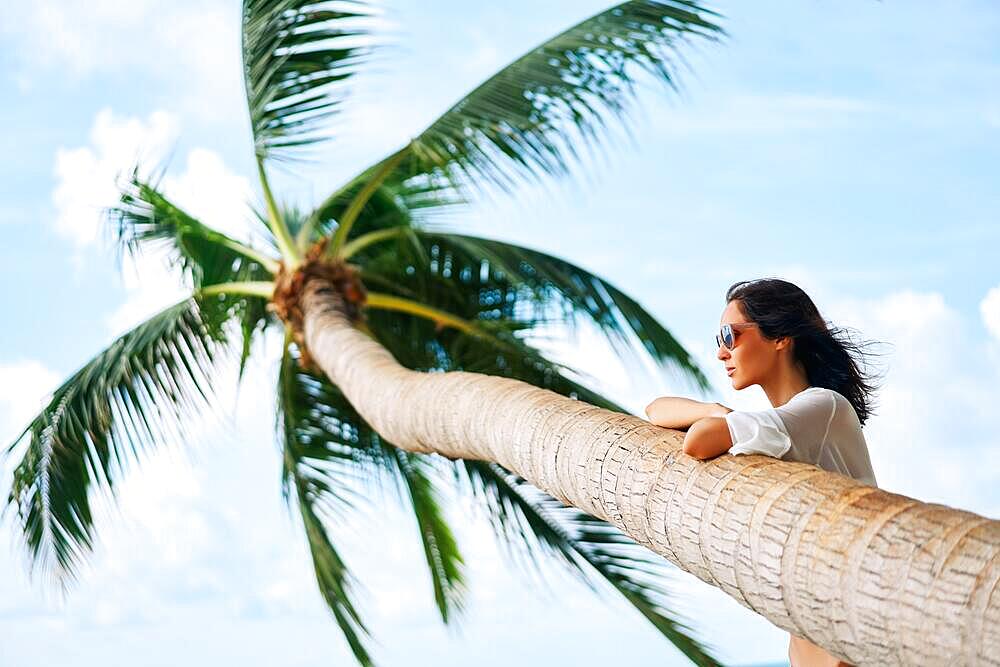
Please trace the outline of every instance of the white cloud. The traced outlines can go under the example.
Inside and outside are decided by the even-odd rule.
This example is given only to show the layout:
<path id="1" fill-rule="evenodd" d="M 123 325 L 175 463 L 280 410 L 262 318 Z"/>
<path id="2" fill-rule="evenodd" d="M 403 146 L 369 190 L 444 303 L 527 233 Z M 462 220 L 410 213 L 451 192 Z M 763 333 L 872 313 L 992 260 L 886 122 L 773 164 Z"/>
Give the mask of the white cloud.
<path id="1" fill-rule="evenodd" d="M 217 153 L 203 148 L 194 148 L 189 152 L 183 172 L 177 177 L 165 177 L 162 187 L 166 194 L 187 212 L 204 223 L 232 237 L 245 241 L 249 240 L 250 232 L 247 222 L 251 214 L 248 204 L 254 195 L 248 179 L 231 171 Z"/>
<path id="2" fill-rule="evenodd" d="M 56 151 L 55 174 L 58 181 L 52 197 L 57 211 L 56 229 L 62 235 L 72 240 L 78 248 L 96 243 L 103 221 L 103 208 L 116 204 L 119 193 L 116 183 L 120 177 L 127 177 L 132 167 L 139 163 L 147 170 L 163 161 L 171 144 L 177 139 L 177 119 L 171 114 L 161 111 L 152 112 L 146 121 L 137 118 L 117 117 L 108 107 L 97 113 L 90 135 L 90 145 L 71 149 L 60 148 Z"/>
<path id="3" fill-rule="evenodd" d="M 0 448 L 18 435 L 28 422 L 44 406 L 44 401 L 58 385 L 61 378 L 54 372 L 36 360 L 21 360 L 10 363 L 0 364 Z"/>
<path id="4" fill-rule="evenodd" d="M 217 511 L 206 499 L 204 478 L 176 448 L 179 443 L 169 442 L 126 476 L 118 491 L 116 511 L 99 499 L 95 517 L 101 539 L 84 590 L 75 592 L 65 609 L 57 609 L 54 601 L 39 602 L 39 591 L 30 591 L 25 580 L 2 592 L 9 603 L 0 612 L 11 609 L 21 618 L 27 611 L 48 622 L 70 617 L 76 626 L 101 627 L 163 619 L 173 599 L 222 599 L 224 608 L 235 605 L 237 586 L 225 570 L 225 547 L 232 538 L 233 512 Z M 88 145 L 57 153 L 58 183 L 52 195 L 58 211 L 57 229 L 83 251 L 96 244 L 103 208 L 117 203 L 116 176 L 141 156 L 148 170 L 162 160 L 178 130 L 174 115 L 156 111 L 145 119 L 117 116 L 107 108 L 96 116 Z M 247 237 L 246 202 L 251 192 L 247 180 L 230 172 L 215 153 L 197 148 L 190 151 L 179 175 L 164 177 L 163 188 L 180 206 L 237 237 Z M 163 254 L 145 255 L 127 263 L 123 281 L 128 298 L 108 319 L 113 333 L 119 334 L 162 307 L 181 298 L 183 293 L 177 275 L 167 268 Z M 41 398 L 63 379 L 37 362 L 25 361 L 0 366 L 0 434 L 11 440 L 42 405 Z M 209 424 L 192 428 L 196 441 L 233 442 L 234 421 L 223 426 Z M 212 382 L 225 410 L 235 405 L 235 368 L 229 368 Z M 255 423 L 257 433 L 270 433 L 269 397 L 242 415 L 241 423 Z M 9 482 L 9 467 L 2 482 Z M 272 568 L 260 565 L 262 573 Z"/>
<path id="5" fill-rule="evenodd" d="M 57 151 L 55 172 L 58 180 L 52 196 L 57 211 L 56 228 L 60 234 L 72 240 L 78 250 L 93 246 L 99 238 L 102 225 L 106 224 L 104 209 L 117 204 L 120 192 L 119 186 L 134 165 L 139 164 L 141 177 L 148 177 L 152 169 L 161 167 L 178 133 L 178 122 L 174 114 L 156 110 L 145 119 L 117 115 L 107 107 L 97 114 L 90 135 L 89 145 Z M 249 181 L 229 169 L 217 153 L 197 146 L 189 151 L 182 170 L 178 175 L 166 174 L 160 188 L 171 200 L 203 222 L 241 240 L 250 238 L 248 203 L 254 194 Z M 109 318 L 109 326 L 114 334 L 119 334 L 166 306 L 183 298 L 185 292 L 175 271 L 168 267 L 166 254 L 145 252 L 134 261 L 127 260 L 123 278 L 128 298 Z"/>
<path id="6" fill-rule="evenodd" d="M 491 35 L 486 31 L 477 27 L 469 29 L 469 36 L 475 45 L 471 53 L 465 53 L 458 65 L 464 72 L 486 78 L 508 63 L 495 40 L 496 34 Z"/>
<path id="7" fill-rule="evenodd" d="M 237 115 L 246 123 L 241 78 L 239 4 L 197 0 L 170 3 L 166 0 L 141 0 L 124 4 L 108 0 L 42 0 L 15 6 L 0 32 L 7 33 L 20 46 L 14 52 L 21 55 L 21 70 L 17 75 L 20 87 L 29 89 L 36 80 L 51 76 L 53 72 L 66 73 L 82 78 L 99 73 L 142 73 L 131 82 L 136 86 L 151 86 L 153 94 L 158 90 L 168 91 L 178 107 L 209 120 L 229 122 Z"/>
<path id="8" fill-rule="evenodd" d="M 58 2 L 41 0 L 18 14 L 17 18 L 27 23 L 26 27 L 34 29 L 47 35 L 46 40 L 39 40 L 38 58 L 47 63 L 67 66 L 80 73 L 88 72 L 115 59 L 114 44 L 104 38 L 108 31 L 123 32 L 140 27 L 143 15 L 148 12 L 153 3 L 141 0 L 124 5 L 108 0 L 99 0 L 87 3 L 62 0 Z"/>
<path id="9" fill-rule="evenodd" d="M 125 300 L 107 317 L 107 326 L 112 336 L 120 336 L 154 314 L 184 298 L 191 291 L 183 285 L 178 273 L 169 266 L 168 259 L 164 252 L 150 252 L 146 251 L 136 258 L 126 258 L 123 263 L 122 277 L 126 295 Z"/>
<path id="10" fill-rule="evenodd" d="M 1000 285 L 990 289 L 979 304 L 979 309 L 982 320 L 986 328 L 993 337 L 1000 341 Z"/>

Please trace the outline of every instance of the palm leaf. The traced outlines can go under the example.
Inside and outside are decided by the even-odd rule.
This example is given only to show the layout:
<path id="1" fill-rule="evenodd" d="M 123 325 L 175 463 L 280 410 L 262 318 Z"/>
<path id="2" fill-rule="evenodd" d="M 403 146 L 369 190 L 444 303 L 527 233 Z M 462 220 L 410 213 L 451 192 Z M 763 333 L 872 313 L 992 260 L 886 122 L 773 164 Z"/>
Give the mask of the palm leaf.
<path id="1" fill-rule="evenodd" d="M 432 321 L 405 313 L 391 311 L 369 310 L 367 314 L 367 324 L 372 333 L 393 355 L 403 366 L 420 371 L 441 371 L 460 370 L 515 378 L 609 409 L 623 411 L 619 406 L 569 376 L 575 373 L 571 369 L 547 359 L 542 353 L 516 335 L 523 325 L 515 322 L 476 322 L 482 336 L 474 337 L 449 328 L 439 328 Z"/>
<path id="2" fill-rule="evenodd" d="M 265 254 L 230 237 L 204 224 L 183 210 L 163 194 L 155 182 L 141 178 L 136 167 L 122 189 L 118 205 L 108 210 L 118 251 L 136 256 L 143 250 L 166 249 L 171 261 L 181 269 L 194 288 L 227 282 L 265 279 L 275 272 L 278 264 Z"/>
<path id="3" fill-rule="evenodd" d="M 419 236 L 436 245 L 443 262 L 450 256 L 453 265 L 460 261 L 472 266 L 487 263 L 509 282 L 530 292 L 547 303 L 555 302 L 561 306 L 568 322 L 574 322 L 570 315 L 581 315 L 591 320 L 604 332 L 620 358 L 625 359 L 635 352 L 627 333 L 633 333 L 646 352 L 662 365 L 676 369 L 686 379 L 693 379 L 700 389 L 705 390 L 711 385 L 694 360 L 668 330 L 637 302 L 608 281 L 567 261 L 542 252 L 500 241 L 456 234 L 437 234 L 417 232 Z"/>
<path id="4" fill-rule="evenodd" d="M 471 188 L 483 191 L 488 183 L 510 192 L 519 180 L 538 183 L 543 177 L 568 175 L 573 161 L 582 162 L 578 147 L 601 148 L 613 119 L 628 130 L 628 113 L 637 96 L 637 74 L 643 71 L 673 90 L 678 90 L 677 63 L 683 61 L 681 46 L 696 40 L 719 41 L 726 32 L 712 20 L 719 15 L 689 0 L 637 0 L 621 3 L 579 23 L 514 60 L 451 107 L 398 153 L 383 159 L 350 183 L 378 172 L 381 165 L 395 163 L 385 182 L 398 184 L 415 178 L 427 187 L 463 191 Z"/>
<path id="5" fill-rule="evenodd" d="M 645 352 L 667 369 L 674 370 L 703 390 L 708 388 L 709 382 L 694 360 L 673 336 L 642 306 L 609 282 L 565 260 L 534 250 L 503 242 L 465 235 L 430 232 L 415 228 L 404 230 L 394 242 L 368 246 L 352 259 L 362 267 L 362 278 L 379 287 L 442 309 L 464 318 L 491 321 L 517 320 L 532 328 L 550 321 L 574 324 L 576 315 L 593 321 L 605 334 L 620 358 L 637 357 L 637 349 L 629 335 L 634 335 Z"/>
<path id="6" fill-rule="evenodd" d="M 123 189 L 118 206 L 108 209 L 119 251 L 136 256 L 143 251 L 165 249 L 172 264 L 179 267 L 194 289 L 199 290 L 208 286 L 234 282 L 261 281 L 270 279 L 278 265 L 265 254 L 241 243 L 205 225 L 176 205 L 159 190 L 156 184 L 139 177 L 138 169 L 134 169 Z M 221 337 L 223 327 L 231 321 L 236 323 L 242 335 L 240 374 L 241 379 L 255 335 L 266 328 L 270 320 L 264 299 L 240 294 L 222 293 L 201 300 L 201 314 L 206 324 Z"/>
<path id="7" fill-rule="evenodd" d="M 366 428 L 363 435 L 356 426 L 361 420 L 343 400 L 337 401 L 330 386 L 300 368 L 286 346 L 279 375 L 278 402 L 279 429 L 283 444 L 283 490 L 290 503 L 292 489 L 303 522 L 320 591 L 358 662 L 366 667 L 374 664 L 362 639 L 370 634 L 363 623 L 352 599 L 353 589 L 357 584 L 332 541 L 322 521 L 339 517 L 355 505 L 347 495 L 358 481 L 360 448 L 374 445 L 375 434 Z M 331 402 L 319 402 L 325 398 Z"/>
<path id="8" fill-rule="evenodd" d="M 360 495 L 360 491 L 377 484 L 382 494 L 392 489 L 401 504 L 414 512 L 431 576 L 436 601 L 444 622 L 450 622 L 462 607 L 465 583 L 461 568 L 463 562 L 453 534 L 446 522 L 432 478 L 434 470 L 430 458 L 402 451 L 378 436 L 357 413 L 340 391 L 323 376 L 314 374 L 294 363 L 298 356 L 289 348 L 282 363 L 279 414 L 285 454 L 284 488 L 287 499 L 294 485 L 300 508 L 306 503 L 310 515 L 304 517 L 315 559 L 334 549 L 320 519 L 336 520 L 363 501 L 367 505 L 370 494 Z M 340 570 L 332 565 L 317 569 L 317 577 L 324 596 L 359 660 L 365 661 L 360 635 L 364 630 L 349 599 L 349 578 L 338 557 L 331 554 L 324 557 L 324 562 L 341 563 Z"/>
<path id="9" fill-rule="evenodd" d="M 345 83 L 368 57 L 373 48 L 360 43 L 368 33 L 363 20 L 371 14 L 365 3 L 357 1 L 291 0 L 243 0 L 243 61 L 245 85 L 257 159 L 289 157 L 297 149 L 325 139 L 317 133 L 329 117 L 335 114 L 346 96 Z"/>
<path id="10" fill-rule="evenodd" d="M 610 524 L 564 504 L 539 490 L 520 477 L 491 462 L 461 460 L 455 462 L 455 474 L 461 488 L 478 498 L 486 507 L 499 544 L 509 554 L 511 545 L 517 545 L 533 566 L 543 575 L 541 553 L 555 559 L 592 590 L 598 592 L 609 585 L 620 594 L 696 665 L 719 665 L 701 643 L 690 635 L 691 629 L 676 619 L 670 609 L 670 593 L 664 583 L 669 567 L 663 559 L 637 543 Z"/>
<path id="11" fill-rule="evenodd" d="M 357 220 L 350 229 L 349 238 L 354 238 L 370 232 L 396 227 L 409 227 L 427 222 L 426 212 L 433 211 L 440 216 L 441 211 L 465 203 L 464 199 L 449 188 L 426 179 L 414 178 L 404 182 L 382 183 L 374 191 L 361 208 Z M 311 224 L 308 230 L 309 238 L 301 241 L 314 241 L 318 236 L 328 236 L 333 234 L 346 211 L 372 176 L 370 172 L 365 172 L 351 183 L 337 191 L 313 211 Z"/>
<path id="12" fill-rule="evenodd" d="M 211 337 L 197 302 L 190 298 L 163 311 L 120 337 L 56 389 L 50 402 L 6 452 L 9 456 L 27 435 L 28 444 L 15 471 L 7 505 L 16 506 L 32 565 L 52 566 L 58 579 L 64 584 L 92 546 L 94 534 L 89 492 L 101 488 L 113 494 L 115 481 L 124 473 L 127 465 L 144 451 L 171 437 L 184 437 L 186 421 L 208 402 L 210 383 L 220 341 Z"/>
<path id="13" fill-rule="evenodd" d="M 457 542 L 445 518 L 433 480 L 434 466 L 428 457 L 405 451 L 387 444 L 396 463 L 398 480 L 405 488 L 419 528 L 426 561 L 430 570 L 435 600 L 443 621 L 447 624 L 463 609 L 466 586 L 463 570 L 463 559 L 459 551 Z"/>

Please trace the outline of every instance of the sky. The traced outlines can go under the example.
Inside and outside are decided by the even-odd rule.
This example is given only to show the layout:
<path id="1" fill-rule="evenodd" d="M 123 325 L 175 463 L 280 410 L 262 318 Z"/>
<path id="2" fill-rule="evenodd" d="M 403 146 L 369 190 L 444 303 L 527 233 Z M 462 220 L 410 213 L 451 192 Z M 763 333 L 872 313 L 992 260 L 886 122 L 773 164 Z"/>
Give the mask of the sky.
<path id="1" fill-rule="evenodd" d="M 734 392 L 715 354 L 714 338 L 728 285 L 751 277 L 781 277 L 805 288 L 827 319 L 879 344 L 877 406 L 864 431 L 881 488 L 1000 518 L 999 412 L 995 399 L 1000 373 L 1000 92 L 1000 7 L 988 0 L 847 2 L 717 2 L 729 39 L 687 50 L 680 94 L 646 85 L 629 132 L 609 131 L 605 149 L 577 167 L 570 178 L 482 198 L 439 222 L 462 232 L 501 238 L 565 257 L 611 281 L 652 311 L 696 358 L 714 387 L 703 396 L 671 374 L 620 363 L 601 337 L 586 328 L 551 343 L 551 353 L 593 375 L 595 386 L 636 414 L 656 395 L 682 395 L 750 410 L 769 405 L 759 386 Z M 184 293 L 178 281 L 155 255 L 121 266 L 99 212 L 115 201 L 115 177 L 135 164 L 166 168 L 163 189 L 200 220 L 244 237 L 249 206 L 260 204 L 240 75 L 238 3 L 203 0 L 39 1 L 10 7 L 0 30 L 0 121 L 4 129 L 0 208 L 0 443 L 11 443 L 61 380 L 123 332 Z M 11 516 L 0 531 L 0 664 L 215 664 L 350 665 L 349 651 L 316 590 L 301 529 L 281 499 L 279 449 L 274 437 L 273 394 L 278 350 L 274 340 L 263 340 L 239 390 L 231 367 L 215 379 L 221 408 L 197 424 L 196 438 L 162 444 L 124 479 L 114 505 L 100 505 L 99 542 L 78 584 L 64 597 L 30 575 Z M 468 566 L 469 604 L 458 630 L 439 622 L 414 523 L 387 497 L 333 530 L 363 588 L 360 608 L 375 634 L 374 655 L 379 665 L 559 664 L 685 664 L 675 649 L 612 591 L 599 597 L 555 567 L 547 570 L 544 585 L 503 560 L 486 522 L 458 497 L 446 500 Z M 377 26 L 388 47 L 361 73 L 318 161 L 273 176 L 281 200 L 308 208 L 352 175 L 399 147 L 467 92 L 510 60 L 610 3 L 591 0 L 488 3 L 380 1 Z M 676 609 L 727 664 L 751 664 L 784 660 L 788 634 L 689 574 L 670 574 Z M 0 461 L 0 494 L 7 498 L 13 461 Z"/>

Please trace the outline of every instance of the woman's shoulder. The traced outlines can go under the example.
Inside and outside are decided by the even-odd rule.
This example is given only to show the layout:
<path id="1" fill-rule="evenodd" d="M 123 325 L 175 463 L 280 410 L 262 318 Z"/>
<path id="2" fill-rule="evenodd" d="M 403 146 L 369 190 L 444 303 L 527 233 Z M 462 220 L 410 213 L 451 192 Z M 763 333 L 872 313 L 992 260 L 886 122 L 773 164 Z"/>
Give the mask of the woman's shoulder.
<path id="1" fill-rule="evenodd" d="M 839 392 L 829 388 L 812 386 L 797 394 L 796 397 L 802 396 L 803 400 L 814 402 L 821 402 L 828 405 L 832 403 L 835 407 L 835 414 L 843 416 L 853 422 L 859 422 L 856 412 L 852 403 L 843 395 Z"/>
<path id="2" fill-rule="evenodd" d="M 819 403 L 828 405 L 833 401 L 838 401 L 838 398 L 845 400 L 843 396 L 834 390 L 823 387 L 811 386 L 795 394 L 789 402 L 790 403 L 794 402 L 799 403 Z"/>

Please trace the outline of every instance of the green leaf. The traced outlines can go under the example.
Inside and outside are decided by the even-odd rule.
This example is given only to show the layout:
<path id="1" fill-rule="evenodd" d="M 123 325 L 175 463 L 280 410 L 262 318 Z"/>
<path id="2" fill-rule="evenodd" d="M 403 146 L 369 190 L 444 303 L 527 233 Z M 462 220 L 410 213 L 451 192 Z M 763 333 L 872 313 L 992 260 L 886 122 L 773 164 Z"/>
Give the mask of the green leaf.
<path id="1" fill-rule="evenodd" d="M 89 493 L 100 488 L 113 495 L 115 482 L 141 453 L 171 437 L 185 438 L 186 422 L 208 403 L 220 340 L 211 338 L 196 301 L 189 299 L 166 309 L 117 339 L 58 388 L 49 403 L 5 453 L 9 456 L 27 435 L 29 442 L 15 471 L 8 504 L 16 507 L 32 566 L 51 567 L 58 580 L 65 585 L 93 544 L 94 532 Z"/>
<path id="2" fill-rule="evenodd" d="M 465 583 L 461 567 L 463 561 L 453 534 L 446 522 L 432 478 L 433 466 L 428 458 L 398 449 L 376 434 L 347 401 L 343 394 L 323 376 L 312 374 L 294 363 L 295 356 L 289 351 L 282 366 L 282 397 L 280 407 L 285 447 L 285 488 L 293 481 L 305 488 L 306 495 L 314 504 L 321 505 L 325 516 L 333 517 L 342 516 L 344 508 L 353 508 L 361 498 L 357 491 L 378 484 L 382 496 L 390 489 L 383 486 L 388 481 L 393 482 L 391 489 L 404 508 L 412 511 L 416 519 L 431 576 L 436 602 L 444 621 L 448 623 L 462 607 Z"/>
<path id="3" fill-rule="evenodd" d="M 450 189 L 440 187 L 423 179 L 412 179 L 403 183 L 381 184 L 365 203 L 347 238 L 352 239 L 370 232 L 396 227 L 409 227 L 426 222 L 425 211 L 435 211 L 439 216 L 441 211 L 466 202 Z M 320 236 L 331 236 L 338 227 L 337 221 L 341 219 L 353 200 L 379 165 L 332 194 L 311 214 L 314 219 L 309 241 L 314 241 Z"/>
<path id="4" fill-rule="evenodd" d="M 438 329 L 430 320 L 399 312 L 369 310 L 368 315 L 368 327 L 379 342 L 386 347 L 401 364 L 414 370 L 425 371 L 439 371 L 460 370 L 514 378 L 576 398 L 591 404 L 618 411 L 624 409 L 569 376 L 573 370 L 548 359 L 536 349 L 515 335 L 520 325 L 516 323 L 480 322 L 476 325 L 486 337 L 474 337 L 449 328 Z"/>
<path id="5" fill-rule="evenodd" d="M 280 395 L 279 408 L 280 416 L 291 417 L 300 454 L 304 462 L 313 462 L 309 469 L 323 475 L 336 473 L 339 488 L 343 493 L 338 502 L 353 504 L 361 497 L 348 492 L 352 485 L 356 488 L 364 488 L 364 484 L 378 483 L 374 470 L 389 470 L 395 468 L 395 462 L 389 458 L 383 440 L 354 409 L 340 390 L 324 375 L 305 370 L 298 364 L 299 354 L 295 345 L 290 345 L 287 350 L 286 388 Z M 377 490 L 381 493 L 395 489 L 371 488 L 365 492 Z M 344 464 L 329 468 L 330 464 Z"/>
<path id="6" fill-rule="evenodd" d="M 122 191 L 119 204 L 109 210 L 119 250 L 135 257 L 144 250 L 167 249 L 171 263 L 178 267 L 196 290 L 224 283 L 268 280 L 273 274 L 278 264 L 270 257 L 203 224 L 169 200 L 154 184 L 139 177 L 136 167 Z M 242 380 L 254 337 L 263 331 L 273 319 L 266 310 L 266 301 L 262 298 L 236 294 L 219 294 L 201 299 L 201 316 L 215 337 L 223 337 L 226 323 L 235 322 L 242 336 L 242 347 L 239 376 Z"/>
<path id="7" fill-rule="evenodd" d="M 377 436 L 366 426 L 360 428 L 361 419 L 340 396 L 339 402 L 332 386 L 301 369 L 286 344 L 279 375 L 278 400 L 279 429 L 283 444 L 283 490 L 290 503 L 293 490 L 306 533 L 317 581 L 320 591 L 358 662 L 366 667 L 374 664 L 363 641 L 371 634 L 362 621 L 352 598 L 357 581 L 351 574 L 325 528 L 323 519 L 331 520 L 354 508 L 357 496 L 352 490 L 364 468 L 358 462 L 372 459 L 362 449 L 377 447 Z"/>
<path id="8" fill-rule="evenodd" d="M 371 46 L 364 43 L 369 32 L 364 21 L 371 14 L 366 4 L 355 0 L 331 2 L 320 0 L 243 0 L 243 62 L 245 86 L 257 158 L 287 159 L 299 149 L 325 139 L 318 132 L 329 118 L 337 113 L 346 96 L 345 82 L 358 71 L 373 50 Z"/>
<path id="9" fill-rule="evenodd" d="M 589 319 L 601 329 L 620 358 L 629 359 L 646 352 L 666 369 L 676 371 L 679 379 L 691 381 L 702 390 L 709 388 L 709 382 L 692 357 L 669 332 L 642 306 L 609 282 L 565 260 L 534 250 L 512 244 L 471 236 L 409 229 L 395 240 L 367 247 L 351 260 L 362 266 L 363 279 L 387 291 L 397 290 L 399 295 L 420 301 L 467 319 L 487 321 L 519 321 L 525 330 L 550 322 L 561 322 L 573 326 L 577 315 Z M 629 337 L 634 336 L 641 348 Z"/>
<path id="10" fill-rule="evenodd" d="M 462 611 L 466 589 L 462 558 L 455 538 L 447 522 L 432 477 L 435 468 L 428 457 L 389 446 L 398 470 L 398 479 L 405 488 L 419 528 L 426 561 L 430 571 L 436 603 L 443 620 L 446 624 L 453 620 L 456 613 Z"/>
<path id="11" fill-rule="evenodd" d="M 545 581 L 541 554 L 554 559 L 595 592 L 611 587 L 620 594 L 696 665 L 710 666 L 719 664 L 691 634 L 691 629 L 676 619 L 670 608 L 670 593 L 665 583 L 669 565 L 663 558 L 637 543 L 610 524 L 564 504 L 539 490 L 520 477 L 491 462 L 461 460 L 455 462 L 455 475 L 460 487 L 478 498 L 486 508 L 500 546 L 509 553 L 515 544 Z"/>
<path id="12" fill-rule="evenodd" d="M 179 267 L 195 289 L 219 283 L 268 279 L 275 271 L 278 265 L 271 257 L 204 224 L 176 205 L 161 192 L 156 184 L 140 178 L 136 167 L 122 189 L 118 205 L 108 210 L 116 242 L 120 252 L 135 256 L 145 249 L 167 249 L 171 262 Z"/>
<path id="13" fill-rule="evenodd" d="M 509 193 L 519 180 L 539 183 L 544 177 L 569 175 L 572 162 L 581 162 L 580 146 L 592 150 L 604 145 L 612 119 L 628 130 L 630 122 L 628 115 L 637 95 L 637 73 L 645 72 L 675 91 L 679 87 L 677 62 L 683 62 L 683 50 L 693 40 L 718 41 L 726 34 L 713 20 L 720 15 L 688 0 L 637 0 L 622 3 L 581 22 L 521 56 L 466 95 L 408 144 L 408 155 L 386 181 L 394 184 L 414 177 L 462 191 L 470 188 L 483 191 L 492 183 Z"/>
<path id="14" fill-rule="evenodd" d="M 360 492 L 377 485 L 383 496 L 391 489 L 404 507 L 408 505 L 416 518 L 439 609 L 445 622 L 451 621 L 462 606 L 465 584 L 461 569 L 462 561 L 454 536 L 447 524 L 432 480 L 433 466 L 430 458 L 398 450 L 374 432 L 347 401 L 343 394 L 324 377 L 302 369 L 296 362 L 298 354 L 289 346 L 282 362 L 279 392 L 279 429 L 282 435 L 284 456 L 283 488 L 289 501 L 293 490 L 306 526 L 321 591 L 359 661 L 370 660 L 362 642 L 362 635 L 369 634 L 360 621 L 351 598 L 351 587 L 357 583 L 349 574 L 323 525 L 323 521 L 343 520 L 347 512 L 363 504 L 368 507 L 371 495 Z"/>

